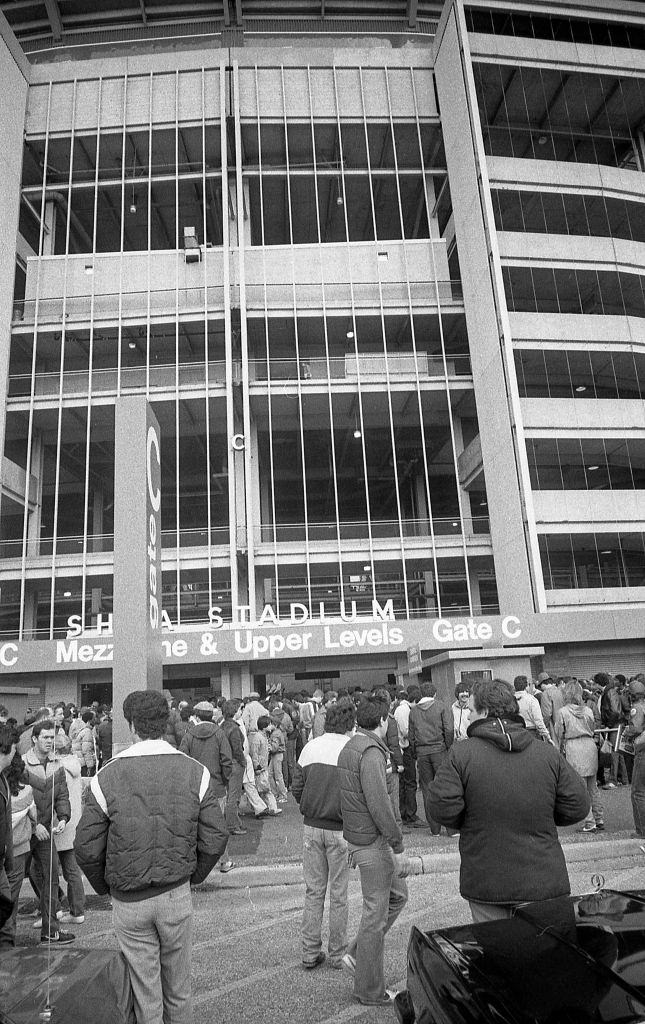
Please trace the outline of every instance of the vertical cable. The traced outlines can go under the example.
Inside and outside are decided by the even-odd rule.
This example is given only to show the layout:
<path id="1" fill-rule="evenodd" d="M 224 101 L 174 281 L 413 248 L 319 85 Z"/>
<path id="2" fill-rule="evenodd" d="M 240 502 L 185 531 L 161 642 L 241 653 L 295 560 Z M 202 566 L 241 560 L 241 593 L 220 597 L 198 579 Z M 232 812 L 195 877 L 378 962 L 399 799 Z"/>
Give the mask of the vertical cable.
<path id="1" fill-rule="evenodd" d="M 330 421 L 330 437 L 331 471 L 334 495 L 335 527 L 341 598 L 344 604 L 344 571 L 340 521 L 340 506 L 338 488 L 338 469 L 337 465 L 334 423 L 333 394 L 331 384 L 332 373 L 329 348 L 328 317 L 326 302 L 325 265 L 323 258 L 322 235 L 321 231 L 317 163 L 313 103 L 313 94 L 311 78 L 311 66 L 307 65 L 308 98 L 312 149 L 317 231 L 318 241 L 317 249 L 319 265 L 326 367 L 326 388 Z M 313 70 L 315 77 L 317 68 Z"/>
<path id="2" fill-rule="evenodd" d="M 71 189 L 75 132 L 75 122 L 77 91 L 77 81 L 75 77 L 73 85 L 72 118 L 68 180 L 68 201 L 64 266 L 63 307 L 60 366 L 59 371 L 59 384 L 55 475 L 51 573 L 50 598 L 50 625 L 49 638 L 53 640 L 54 622 L 57 546 L 58 542 L 58 520 L 62 434 L 64 378 L 64 371 L 66 340 L 66 324 L 70 226 L 71 220 Z"/>
<path id="3" fill-rule="evenodd" d="M 30 390 L 28 422 L 23 521 L 20 592 L 19 627 L 19 639 L 23 640 L 26 588 L 26 568 L 29 515 L 29 482 L 31 473 L 35 402 L 37 353 L 40 302 L 41 272 L 44 243 L 47 177 L 51 112 L 52 88 L 53 83 L 49 81 L 48 92 L 43 170 L 39 235 L 39 258 L 37 262 L 36 290 L 34 304 L 34 317 Z M 43 459 L 41 450 L 39 472 L 39 491 L 42 491 Z M 40 535 L 42 528 L 42 522 L 39 526 L 39 534 L 37 538 L 38 550 L 40 550 Z"/>

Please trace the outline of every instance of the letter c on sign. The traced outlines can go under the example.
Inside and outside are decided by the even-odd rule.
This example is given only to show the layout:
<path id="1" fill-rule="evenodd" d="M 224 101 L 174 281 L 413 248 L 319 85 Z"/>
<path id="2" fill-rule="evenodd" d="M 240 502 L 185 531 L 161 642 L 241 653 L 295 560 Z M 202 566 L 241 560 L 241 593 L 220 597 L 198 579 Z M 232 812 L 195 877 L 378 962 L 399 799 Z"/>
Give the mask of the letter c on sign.
<path id="1" fill-rule="evenodd" d="M 12 667 L 18 661 L 18 648 L 16 644 L 12 643 L 5 643 L 0 649 L 0 662 L 6 667 Z"/>
<path id="2" fill-rule="evenodd" d="M 232 443 L 232 448 L 238 451 L 244 450 L 245 446 L 245 439 L 243 434 L 237 434 L 233 435 L 231 445 Z"/>
<path id="3" fill-rule="evenodd" d="M 160 489 L 157 487 L 156 491 L 153 490 L 151 458 L 152 446 L 155 448 L 157 466 L 160 468 L 160 459 L 159 440 L 156 431 L 152 425 L 148 428 L 147 441 L 147 458 L 146 462 L 147 468 L 147 485 L 151 504 L 154 511 L 158 512 L 160 508 Z"/>
<path id="4" fill-rule="evenodd" d="M 502 631 L 505 636 L 510 639 L 514 639 L 520 636 L 522 631 L 520 627 L 520 620 L 515 616 L 510 615 L 504 618 L 502 622 Z"/>

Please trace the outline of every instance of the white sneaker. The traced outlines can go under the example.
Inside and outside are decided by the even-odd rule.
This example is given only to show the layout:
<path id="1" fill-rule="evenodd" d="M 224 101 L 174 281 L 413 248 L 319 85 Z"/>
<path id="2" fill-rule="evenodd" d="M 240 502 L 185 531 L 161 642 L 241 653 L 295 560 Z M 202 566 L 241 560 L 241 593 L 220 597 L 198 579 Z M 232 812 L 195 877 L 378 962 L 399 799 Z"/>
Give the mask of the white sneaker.
<path id="1" fill-rule="evenodd" d="M 356 962 L 356 958 L 350 954 L 346 952 L 343 956 L 341 960 L 342 966 L 349 972 L 353 975 L 355 974 Z"/>
<path id="2" fill-rule="evenodd" d="M 84 923 L 85 919 L 85 915 L 83 914 L 75 916 L 70 913 L 66 913 L 59 917 L 60 922 L 67 924 L 72 923 L 77 924 Z"/>
<path id="3" fill-rule="evenodd" d="M 32 927 L 35 929 L 42 927 L 42 917 L 37 917 L 35 921 L 33 922 Z M 63 911 L 59 910 L 56 914 L 57 921 L 63 919 Z"/>

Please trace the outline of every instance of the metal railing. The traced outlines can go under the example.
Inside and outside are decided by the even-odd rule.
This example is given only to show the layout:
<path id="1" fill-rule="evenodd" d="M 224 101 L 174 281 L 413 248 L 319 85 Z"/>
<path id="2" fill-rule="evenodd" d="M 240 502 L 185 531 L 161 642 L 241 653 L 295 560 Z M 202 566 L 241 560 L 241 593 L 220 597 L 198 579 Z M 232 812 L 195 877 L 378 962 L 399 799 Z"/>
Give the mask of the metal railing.
<path id="1" fill-rule="evenodd" d="M 408 308 L 410 300 L 415 307 L 462 304 L 463 292 L 460 279 L 442 281 L 356 282 L 352 285 L 345 282 L 321 283 L 288 282 L 267 284 L 247 283 L 245 287 L 246 307 L 249 312 L 280 309 L 291 311 L 301 309 L 321 308 L 323 299 L 328 310 L 373 310 L 379 308 L 382 300 L 384 308 Z M 224 288 L 220 284 L 215 286 L 130 292 L 75 295 L 20 300 L 13 304 L 13 321 L 15 325 L 33 323 L 37 314 L 39 324 L 60 324 L 64 321 L 67 326 L 89 321 L 92 315 L 95 321 L 117 320 L 120 307 L 122 319 L 173 316 L 177 313 L 201 315 L 206 307 L 210 311 L 224 311 Z M 240 306 L 240 286 L 235 284 L 229 288 L 231 305 Z"/>
<path id="2" fill-rule="evenodd" d="M 373 539 L 396 538 L 402 536 L 408 538 L 430 538 L 433 531 L 435 536 L 461 536 L 462 522 L 465 536 L 488 535 L 490 530 L 488 517 L 449 518 L 425 519 L 406 519 L 399 524 L 398 520 L 379 520 L 356 522 L 341 522 L 338 526 L 341 540 L 352 540 L 367 539 L 371 535 Z M 302 523 L 294 524 L 263 525 L 256 531 L 255 542 L 262 543 L 301 542 L 307 538 L 311 541 L 335 541 L 337 537 L 337 523 L 308 523 L 308 530 Z"/>
<path id="3" fill-rule="evenodd" d="M 174 387 L 177 379 L 180 387 L 205 387 L 206 379 L 205 363 L 201 362 L 181 363 L 151 364 L 149 371 L 149 385 L 151 389 L 163 389 Z M 88 395 L 90 388 L 90 373 L 86 370 L 69 370 L 62 374 L 62 395 Z M 91 371 L 91 392 L 95 393 L 117 391 L 119 372 L 117 368 L 102 368 Z M 61 388 L 61 378 L 59 372 L 35 373 L 33 395 L 37 397 L 58 396 Z M 146 387 L 146 366 L 131 367 L 121 366 L 121 389 Z M 31 396 L 31 374 L 12 374 L 9 379 L 9 397 Z M 209 362 L 208 369 L 209 384 L 224 384 L 226 380 L 226 364 L 223 360 Z"/>
<path id="4" fill-rule="evenodd" d="M 249 381 L 263 382 L 269 380 L 298 380 L 303 383 L 331 380 L 355 380 L 360 373 L 361 380 L 372 377 L 386 378 L 386 368 L 390 377 L 416 378 L 417 373 L 423 379 L 444 377 L 444 362 L 442 356 L 418 352 L 415 360 L 413 353 L 388 353 L 387 357 L 381 353 L 359 353 L 357 362 L 355 354 L 329 357 L 329 361 L 323 357 L 270 359 L 249 359 Z M 446 357 L 447 376 L 469 376 L 472 372 L 469 354 L 463 354 Z"/>
<path id="5" fill-rule="evenodd" d="M 398 520 L 376 520 L 371 523 L 371 534 L 374 539 L 392 538 L 431 538 L 430 519 L 402 520 L 400 532 Z M 462 522 L 466 537 L 487 536 L 490 530 L 488 517 L 465 517 L 461 519 L 439 518 L 431 520 L 435 537 L 461 535 Z M 273 543 L 274 539 L 279 543 L 303 542 L 307 534 L 303 523 L 272 526 L 263 525 L 256 529 L 254 539 L 256 544 Z M 179 548 L 208 547 L 208 528 L 186 528 L 179 531 Z M 370 524 L 366 522 L 340 522 L 340 535 L 342 540 L 361 540 L 370 537 Z M 88 534 L 85 550 L 89 553 L 109 553 L 113 551 L 114 534 Z M 56 554 L 83 554 L 83 535 L 66 535 L 56 537 Z M 309 541 L 335 541 L 337 537 L 336 523 L 309 523 L 308 535 Z M 27 557 L 49 556 L 53 553 L 53 537 L 45 536 L 37 540 L 28 540 Z M 21 558 L 23 547 L 22 539 L 0 540 L 0 559 Z M 211 527 L 210 545 L 222 547 L 229 545 L 230 531 L 228 526 Z M 177 548 L 177 530 L 163 530 L 162 535 L 162 547 L 164 551 Z"/>

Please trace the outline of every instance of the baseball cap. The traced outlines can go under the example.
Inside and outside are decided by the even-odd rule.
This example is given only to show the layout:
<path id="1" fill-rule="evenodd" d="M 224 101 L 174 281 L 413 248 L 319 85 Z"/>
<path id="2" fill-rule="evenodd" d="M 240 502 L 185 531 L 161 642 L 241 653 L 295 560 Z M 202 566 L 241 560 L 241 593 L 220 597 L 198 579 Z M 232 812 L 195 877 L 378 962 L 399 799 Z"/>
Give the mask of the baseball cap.
<path id="1" fill-rule="evenodd" d="M 214 710 L 214 705 L 207 701 L 201 701 L 196 704 L 193 709 L 194 711 L 203 712 L 209 712 L 212 714 Z"/>

